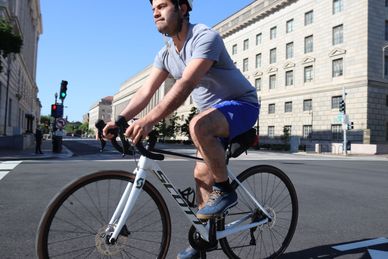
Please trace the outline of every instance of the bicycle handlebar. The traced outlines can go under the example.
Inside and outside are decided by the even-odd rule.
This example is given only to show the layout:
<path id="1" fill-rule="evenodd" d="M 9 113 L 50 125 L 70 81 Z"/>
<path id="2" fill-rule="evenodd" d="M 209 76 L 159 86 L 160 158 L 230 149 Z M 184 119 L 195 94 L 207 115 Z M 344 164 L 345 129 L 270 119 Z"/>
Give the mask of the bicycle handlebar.
<path id="1" fill-rule="evenodd" d="M 124 155 L 125 154 L 131 155 L 133 154 L 130 149 L 131 145 L 129 141 L 125 137 L 124 133 L 128 127 L 128 124 L 124 117 L 118 116 L 115 124 L 118 128 L 112 128 L 107 131 L 114 136 L 110 140 L 114 148 Z M 153 131 L 149 134 L 149 138 L 147 148 L 145 148 L 142 141 L 140 140 L 135 146 L 141 155 L 142 155 L 153 160 L 164 160 L 164 155 L 157 153 L 151 152 L 157 140 L 155 131 Z M 96 126 L 101 131 L 106 124 L 101 122 L 100 125 Z M 121 141 L 122 146 L 115 140 L 118 135 Z M 102 127 L 100 126 L 105 125 Z"/>

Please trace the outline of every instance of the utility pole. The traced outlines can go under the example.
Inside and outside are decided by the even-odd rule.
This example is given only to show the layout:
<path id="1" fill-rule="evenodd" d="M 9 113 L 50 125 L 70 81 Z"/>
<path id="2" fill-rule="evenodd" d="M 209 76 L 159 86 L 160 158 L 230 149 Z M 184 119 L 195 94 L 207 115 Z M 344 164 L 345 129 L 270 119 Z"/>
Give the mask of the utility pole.
<path id="1" fill-rule="evenodd" d="M 347 155 L 347 133 L 348 121 L 348 117 L 346 113 L 346 93 L 345 88 L 343 85 L 342 99 L 340 105 L 340 110 L 343 114 L 342 119 L 343 137 L 343 154 Z"/>

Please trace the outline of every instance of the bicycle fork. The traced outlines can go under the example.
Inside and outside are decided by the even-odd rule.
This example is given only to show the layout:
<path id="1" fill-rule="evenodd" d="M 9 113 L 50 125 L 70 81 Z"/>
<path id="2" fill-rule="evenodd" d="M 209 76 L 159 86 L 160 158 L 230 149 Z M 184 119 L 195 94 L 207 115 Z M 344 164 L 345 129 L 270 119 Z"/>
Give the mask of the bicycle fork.
<path id="1" fill-rule="evenodd" d="M 146 171 L 142 169 L 136 168 L 134 172 L 136 176 L 133 183 L 129 182 L 126 187 L 126 188 L 112 217 L 110 220 L 108 228 L 113 225 L 117 224 L 112 234 L 109 238 L 109 243 L 114 243 L 121 231 L 124 226 L 127 219 L 134 206 L 137 199 L 141 191 L 146 179 Z"/>

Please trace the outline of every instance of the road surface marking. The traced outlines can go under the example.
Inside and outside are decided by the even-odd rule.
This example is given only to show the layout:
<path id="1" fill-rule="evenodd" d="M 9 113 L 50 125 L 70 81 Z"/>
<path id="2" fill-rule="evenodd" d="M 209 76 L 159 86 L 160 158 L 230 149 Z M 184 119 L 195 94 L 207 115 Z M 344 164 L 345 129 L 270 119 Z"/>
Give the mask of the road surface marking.
<path id="1" fill-rule="evenodd" d="M 5 161 L 0 163 L 0 180 L 5 177 L 8 173 L 21 163 L 23 161 Z"/>
<path id="2" fill-rule="evenodd" d="M 331 247 L 339 251 L 345 251 L 357 249 L 367 247 L 381 244 L 388 243 L 388 239 L 383 237 L 381 238 L 357 242 L 346 244 L 335 246 Z"/>
<path id="3" fill-rule="evenodd" d="M 376 250 L 368 249 L 369 254 L 372 259 L 384 259 L 388 258 L 388 252 L 386 251 L 380 251 Z"/>

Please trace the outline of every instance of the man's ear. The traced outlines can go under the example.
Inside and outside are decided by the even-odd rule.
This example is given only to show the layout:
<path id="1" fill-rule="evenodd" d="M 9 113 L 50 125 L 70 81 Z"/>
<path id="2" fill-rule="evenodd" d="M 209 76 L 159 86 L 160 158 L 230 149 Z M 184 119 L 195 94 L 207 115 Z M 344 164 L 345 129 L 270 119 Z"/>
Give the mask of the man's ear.
<path id="1" fill-rule="evenodd" d="M 188 11 L 188 7 L 186 3 L 182 4 L 179 6 L 179 9 L 182 15 L 182 17 L 185 17 L 187 15 Z"/>

